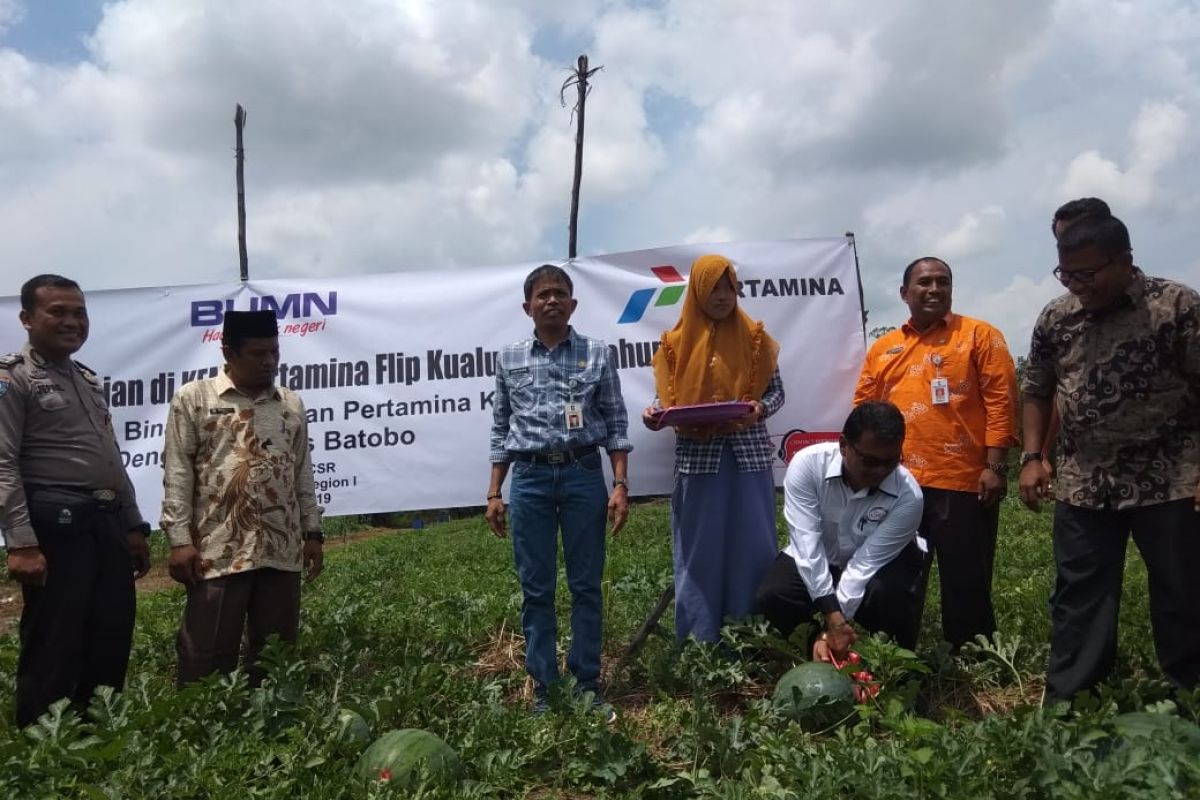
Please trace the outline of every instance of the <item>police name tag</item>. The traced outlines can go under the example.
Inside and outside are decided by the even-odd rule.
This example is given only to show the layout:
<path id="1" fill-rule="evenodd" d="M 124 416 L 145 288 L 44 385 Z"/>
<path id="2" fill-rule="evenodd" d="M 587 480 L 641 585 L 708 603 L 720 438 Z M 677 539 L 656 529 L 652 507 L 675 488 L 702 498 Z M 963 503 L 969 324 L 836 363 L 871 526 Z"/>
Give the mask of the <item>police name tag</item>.
<path id="1" fill-rule="evenodd" d="M 948 381 L 944 376 L 931 380 L 931 402 L 935 405 L 948 404 L 950 399 L 950 393 Z"/>
<path id="2" fill-rule="evenodd" d="M 575 402 L 567 402 L 564 407 L 566 426 L 567 430 L 580 430 L 583 426 L 583 411 L 582 404 Z"/>

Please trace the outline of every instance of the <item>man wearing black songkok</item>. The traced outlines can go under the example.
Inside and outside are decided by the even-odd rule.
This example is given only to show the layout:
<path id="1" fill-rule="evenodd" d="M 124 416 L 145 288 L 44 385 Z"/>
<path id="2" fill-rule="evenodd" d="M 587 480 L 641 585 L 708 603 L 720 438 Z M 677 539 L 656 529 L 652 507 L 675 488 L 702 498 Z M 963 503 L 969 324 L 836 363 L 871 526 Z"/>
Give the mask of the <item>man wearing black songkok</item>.
<path id="1" fill-rule="evenodd" d="M 218 376 L 185 384 L 172 400 L 167 423 L 164 454 L 164 501 L 161 525 L 170 542 L 169 572 L 187 587 L 187 602 L 177 640 L 179 660 L 178 682 L 181 686 L 214 672 L 229 673 L 238 666 L 244 627 L 247 633 L 246 661 L 253 684 L 263 677 L 256 666 L 258 655 L 270 634 L 292 643 L 298 630 L 302 571 L 310 581 L 322 570 L 321 510 L 316 504 L 305 409 L 297 394 L 273 383 L 279 364 L 278 324 L 271 311 L 230 311 L 225 314 L 222 347 L 226 367 Z"/>

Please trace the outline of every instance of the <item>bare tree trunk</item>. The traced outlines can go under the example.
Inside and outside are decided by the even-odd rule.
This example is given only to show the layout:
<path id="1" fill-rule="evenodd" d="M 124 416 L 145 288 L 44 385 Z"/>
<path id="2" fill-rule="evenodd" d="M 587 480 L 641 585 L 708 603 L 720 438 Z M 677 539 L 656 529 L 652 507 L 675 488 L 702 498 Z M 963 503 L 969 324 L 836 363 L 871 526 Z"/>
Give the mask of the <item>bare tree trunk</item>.
<path id="1" fill-rule="evenodd" d="M 235 111 L 236 149 L 235 154 L 236 168 L 238 240 L 240 271 L 240 281 L 248 281 L 248 260 L 246 238 L 246 220 L 245 201 L 243 132 L 248 114 L 241 105 L 237 103 Z"/>
<path id="2" fill-rule="evenodd" d="M 577 67 L 572 73 L 571 77 L 566 80 L 560 90 L 560 101 L 565 105 L 565 92 L 573 84 L 577 90 L 577 100 L 573 111 L 578 116 L 577 123 L 573 181 L 569 227 L 568 257 L 572 259 L 577 255 L 578 215 L 582 168 L 583 150 L 585 127 L 585 111 L 586 99 L 590 89 L 588 82 L 589 78 L 603 67 L 588 69 L 588 56 L 585 54 L 578 57 Z"/>

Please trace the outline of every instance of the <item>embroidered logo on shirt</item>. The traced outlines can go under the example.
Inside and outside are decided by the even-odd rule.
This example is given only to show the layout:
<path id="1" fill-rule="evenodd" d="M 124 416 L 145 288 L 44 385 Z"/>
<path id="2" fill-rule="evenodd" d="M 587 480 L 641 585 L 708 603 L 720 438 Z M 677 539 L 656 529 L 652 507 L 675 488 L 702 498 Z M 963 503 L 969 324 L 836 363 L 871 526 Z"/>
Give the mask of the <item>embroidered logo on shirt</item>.
<path id="1" fill-rule="evenodd" d="M 887 508 L 877 507 L 873 507 L 865 515 L 866 520 L 870 522 L 880 522 L 887 516 L 888 512 Z"/>
<path id="2" fill-rule="evenodd" d="M 884 352 L 887 355 L 894 355 L 902 353 L 906 347 L 902 344 L 893 347 Z"/>

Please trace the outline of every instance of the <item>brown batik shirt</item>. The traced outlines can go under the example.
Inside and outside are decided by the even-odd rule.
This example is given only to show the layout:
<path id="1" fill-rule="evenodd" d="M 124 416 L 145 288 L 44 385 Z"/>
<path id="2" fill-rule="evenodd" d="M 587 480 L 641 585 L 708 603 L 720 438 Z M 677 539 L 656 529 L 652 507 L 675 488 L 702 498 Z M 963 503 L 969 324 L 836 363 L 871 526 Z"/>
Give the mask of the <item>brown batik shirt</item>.
<path id="1" fill-rule="evenodd" d="M 161 526 L 172 546 L 193 544 L 200 553 L 204 579 L 260 568 L 301 571 L 304 533 L 320 530 L 320 509 L 316 503 L 305 410 L 297 394 L 278 385 L 254 398 L 243 395 L 223 372 L 214 378 L 186 383 L 172 399 L 167 424 L 164 453 L 164 500 Z"/>
<path id="2" fill-rule="evenodd" d="M 1041 398 L 1055 396 L 1062 423 L 1056 477 L 1056 499 L 1073 506 L 1092 509 L 1120 509 L 1151 505 L 1192 497 L 1200 480 L 1200 293 L 1178 282 L 1147 276 L 1135 267 L 1134 280 L 1113 308 L 1087 312 L 1072 294 L 1063 295 L 1046 305 L 1035 325 L 1022 389 L 1028 395 Z"/>

